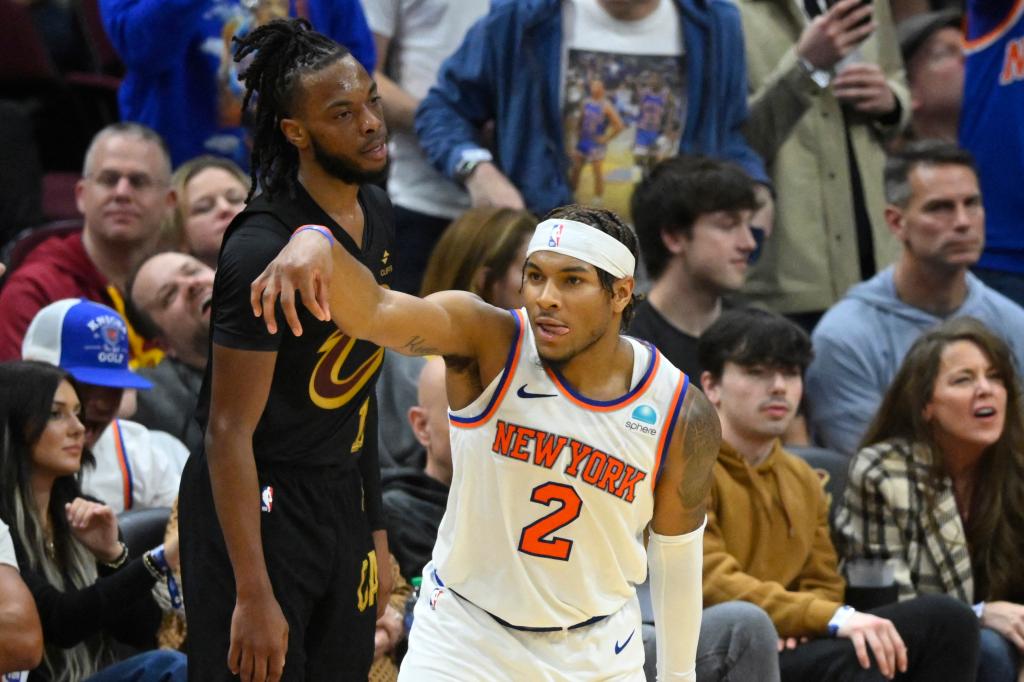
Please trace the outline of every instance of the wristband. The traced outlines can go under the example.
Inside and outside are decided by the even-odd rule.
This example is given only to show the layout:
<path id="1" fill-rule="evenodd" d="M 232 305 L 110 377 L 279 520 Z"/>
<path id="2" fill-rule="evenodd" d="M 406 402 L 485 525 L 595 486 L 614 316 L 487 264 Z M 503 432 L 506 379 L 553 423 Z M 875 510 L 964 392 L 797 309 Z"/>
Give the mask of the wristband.
<path id="1" fill-rule="evenodd" d="M 126 545 L 123 541 L 119 543 L 121 547 L 121 552 L 114 560 L 109 562 L 101 561 L 99 562 L 104 566 L 111 569 L 118 569 L 126 563 L 129 553 Z"/>
<path id="2" fill-rule="evenodd" d="M 974 604 L 972 608 L 976 615 L 979 620 L 983 618 L 985 607 L 985 602 L 981 600 L 981 602 Z"/>
<path id="3" fill-rule="evenodd" d="M 160 545 L 144 555 L 143 560 L 145 567 L 156 580 L 162 580 L 166 582 L 172 607 L 176 609 L 181 609 L 183 605 L 181 594 L 172 570 L 166 560 L 164 545 Z"/>
<path id="4" fill-rule="evenodd" d="M 845 623 L 856 611 L 852 606 L 846 605 L 842 605 L 835 613 L 828 624 L 828 635 L 833 638 L 837 636 L 839 630 Z"/>
<path id="5" fill-rule="evenodd" d="M 329 229 L 324 226 L 311 224 L 301 226 L 294 231 L 289 239 L 293 238 L 301 232 L 309 230 L 315 231 L 324 236 L 329 242 L 332 248 L 337 241 Z"/>
<path id="6" fill-rule="evenodd" d="M 156 580 L 163 580 L 164 576 L 163 572 L 158 565 L 155 559 L 153 549 L 143 555 L 142 559 L 145 567 L 152 577 Z"/>
<path id="7" fill-rule="evenodd" d="M 151 551 L 152 558 L 156 566 L 162 573 L 166 574 L 169 570 L 169 566 L 166 560 L 164 546 L 160 545 Z"/>

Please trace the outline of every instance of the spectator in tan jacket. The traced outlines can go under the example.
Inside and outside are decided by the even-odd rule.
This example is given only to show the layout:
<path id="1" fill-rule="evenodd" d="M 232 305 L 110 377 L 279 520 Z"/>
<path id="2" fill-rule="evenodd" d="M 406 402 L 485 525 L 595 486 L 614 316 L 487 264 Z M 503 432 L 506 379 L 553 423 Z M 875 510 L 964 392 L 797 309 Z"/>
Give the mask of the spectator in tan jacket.
<path id="1" fill-rule="evenodd" d="M 844 581 L 839 574 L 828 525 L 828 507 L 820 480 L 807 463 L 783 449 L 779 439 L 791 422 L 802 397 L 802 374 L 811 358 L 810 340 L 798 326 L 775 314 L 757 310 L 726 311 L 702 336 L 698 346 L 704 391 L 719 413 L 723 437 L 720 455 L 714 469 L 704 549 L 704 606 L 735 600 L 750 601 L 767 612 L 778 632 L 782 682 L 808 680 L 877 680 L 881 679 L 973 681 L 978 649 L 978 621 L 969 607 L 945 596 L 922 597 L 862 613 L 844 603 Z"/>

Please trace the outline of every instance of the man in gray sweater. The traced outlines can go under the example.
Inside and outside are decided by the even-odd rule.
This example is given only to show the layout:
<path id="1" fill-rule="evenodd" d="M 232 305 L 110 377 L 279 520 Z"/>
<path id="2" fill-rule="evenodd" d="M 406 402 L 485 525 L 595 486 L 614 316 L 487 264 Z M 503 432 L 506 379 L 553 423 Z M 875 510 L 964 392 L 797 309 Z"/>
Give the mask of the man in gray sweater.
<path id="1" fill-rule="evenodd" d="M 985 214 L 972 155 L 949 142 L 923 141 L 907 146 L 900 154 L 889 159 L 885 170 L 886 222 L 903 247 L 896 263 L 865 282 L 855 286 L 824 316 L 812 334 L 815 357 L 807 372 L 807 405 L 813 437 L 822 445 L 846 454 L 854 453 L 884 394 L 911 344 L 926 329 L 952 316 L 970 316 L 978 319 L 1002 337 L 1012 348 L 1019 372 L 1024 365 L 1024 309 L 982 283 L 967 270 L 978 261 L 985 241 Z"/>

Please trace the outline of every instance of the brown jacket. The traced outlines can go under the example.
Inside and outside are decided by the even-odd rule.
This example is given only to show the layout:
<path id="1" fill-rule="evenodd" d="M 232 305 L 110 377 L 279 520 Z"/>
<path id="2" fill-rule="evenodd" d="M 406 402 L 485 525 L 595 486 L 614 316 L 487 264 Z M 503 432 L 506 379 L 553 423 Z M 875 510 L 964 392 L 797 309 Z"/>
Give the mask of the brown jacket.
<path id="1" fill-rule="evenodd" d="M 828 621 L 842 604 L 845 584 L 837 569 L 837 556 L 829 535 L 828 506 L 820 477 L 803 460 L 784 451 L 777 440 L 770 455 L 754 469 L 724 440 L 715 467 L 704 542 L 703 590 L 705 607 L 736 599 L 750 602 L 767 611 L 781 637 L 818 636 L 826 634 Z"/>

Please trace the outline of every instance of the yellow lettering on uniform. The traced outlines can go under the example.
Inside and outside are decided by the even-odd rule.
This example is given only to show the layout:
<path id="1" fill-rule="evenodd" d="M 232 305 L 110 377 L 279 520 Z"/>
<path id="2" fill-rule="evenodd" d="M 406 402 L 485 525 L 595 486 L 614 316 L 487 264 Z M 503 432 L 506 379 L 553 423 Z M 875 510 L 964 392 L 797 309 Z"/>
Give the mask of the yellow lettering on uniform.
<path id="1" fill-rule="evenodd" d="M 372 549 L 362 563 L 360 583 L 357 592 L 357 602 L 358 610 L 362 612 L 375 605 L 378 592 L 379 584 L 376 555 Z"/>
<path id="2" fill-rule="evenodd" d="M 365 432 L 365 425 L 369 407 L 369 398 L 367 398 L 359 409 L 359 427 L 357 435 L 351 447 L 350 452 L 355 453 L 361 451 L 364 442 Z"/>

